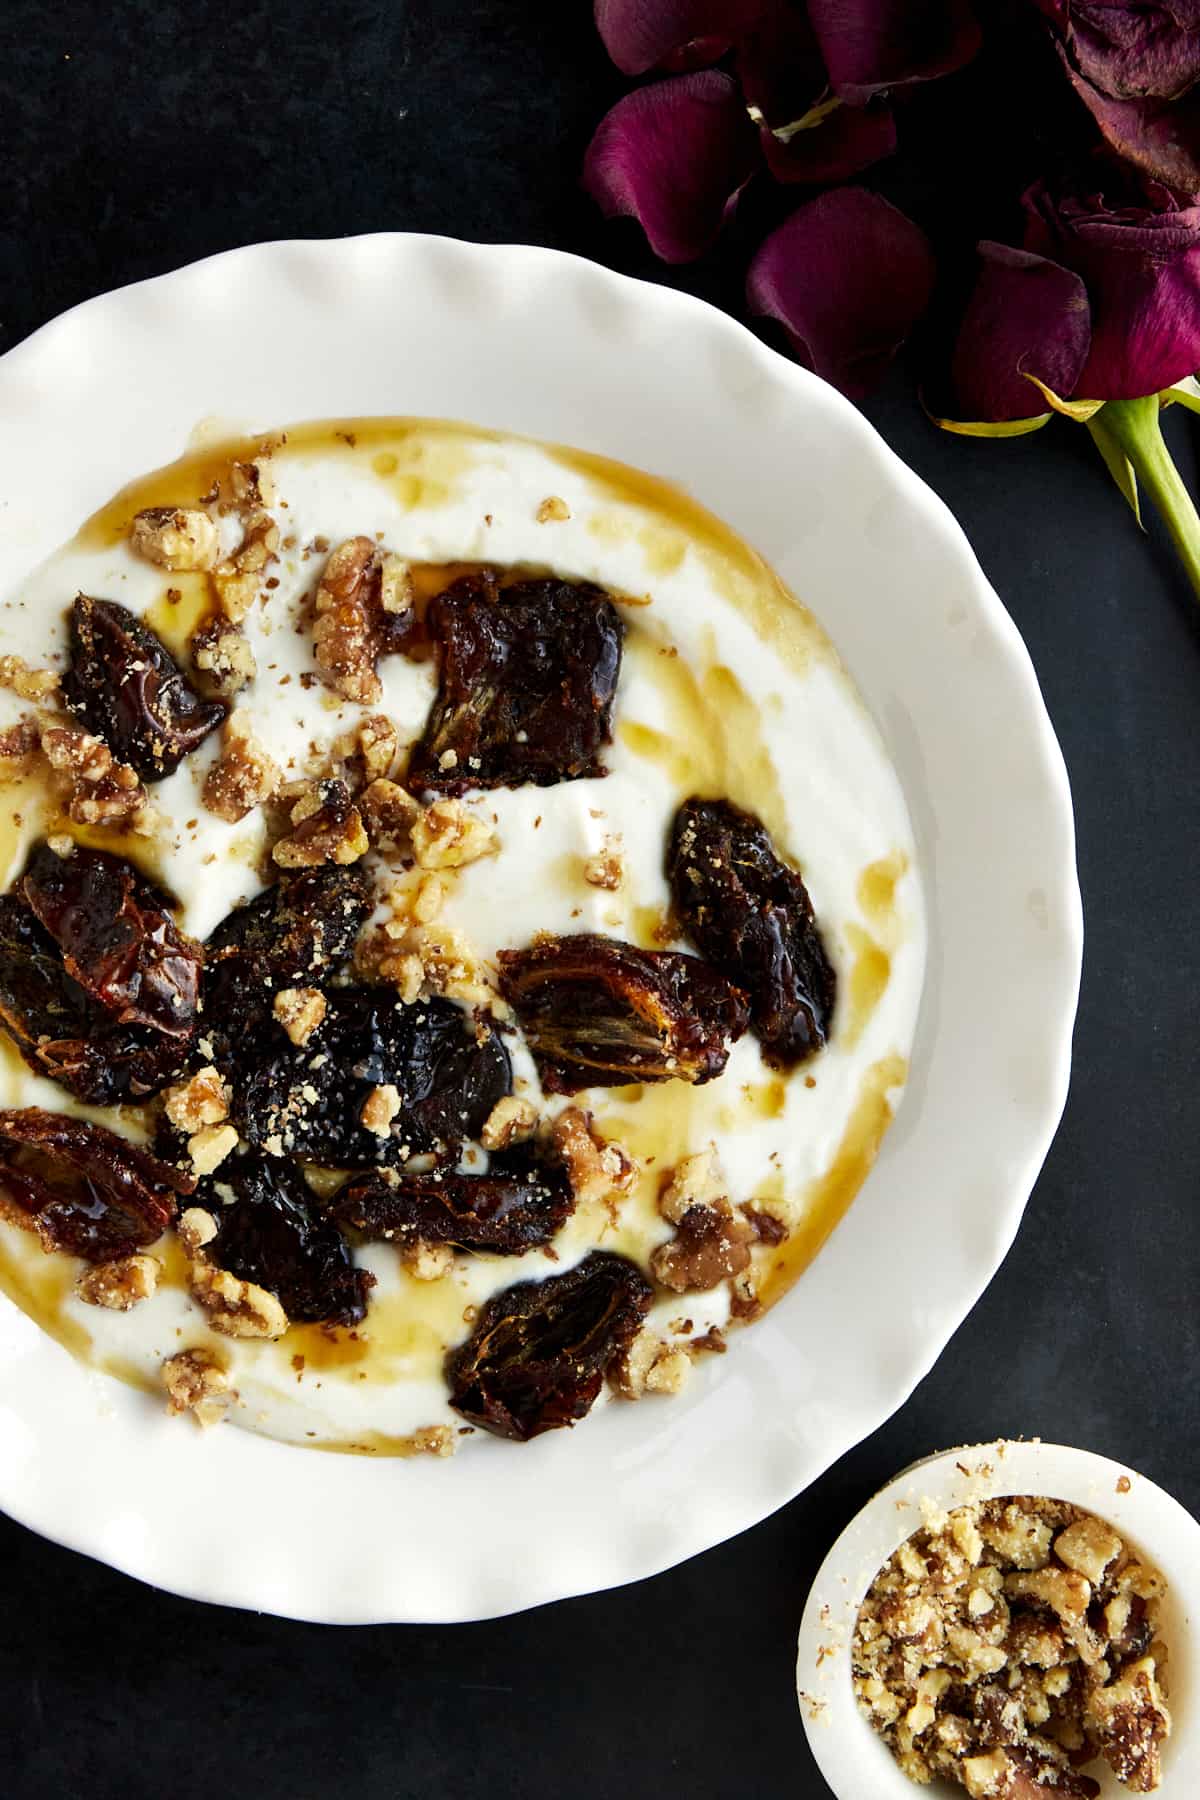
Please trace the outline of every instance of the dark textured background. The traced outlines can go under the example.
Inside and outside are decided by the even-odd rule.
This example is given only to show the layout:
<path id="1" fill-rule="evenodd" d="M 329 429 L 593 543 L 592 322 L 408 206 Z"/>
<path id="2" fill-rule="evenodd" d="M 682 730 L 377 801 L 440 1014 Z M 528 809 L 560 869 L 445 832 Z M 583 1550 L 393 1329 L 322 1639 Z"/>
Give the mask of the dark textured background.
<path id="1" fill-rule="evenodd" d="M 1200 1135 L 1195 1038 L 1200 967 L 1195 895 L 1200 837 L 1200 639 L 1195 611 L 1157 531 L 1141 539 L 1080 430 L 1061 422 L 1032 440 L 983 445 L 942 436 L 923 420 L 901 373 L 868 411 L 886 437 L 953 507 L 1028 642 L 1073 776 L 1088 934 L 1072 1099 L 1017 1244 L 988 1294 L 909 1405 L 806 1495 L 742 1538 L 641 1586 L 474 1628 L 328 1630 L 196 1606 L 157 1594 L 1 1521 L 0 1792 L 14 1800 L 200 1799 L 233 1787 L 271 1800 L 523 1797 L 826 1796 L 807 1751 L 793 1695 L 794 1638 L 807 1585 L 830 1540 L 878 1483 L 921 1452 L 1002 1433 L 1062 1438 L 1131 1462 L 1200 1513 L 1200 1235 L 1196 1221 Z M 602 227 L 575 186 L 580 151 L 618 83 L 593 38 L 587 0 L 339 0 L 339 4 L 139 0 L 114 7 L 7 0 L 0 12 L 0 349 L 85 297 L 241 242 L 402 228 L 563 246 L 640 274 L 658 274 L 631 227 Z M 975 73 L 926 113 L 918 153 L 887 178 L 931 213 L 941 133 L 954 161 L 954 108 L 1004 104 Z M 667 276 L 736 307 L 737 239 L 727 262 Z M 1170 436 L 1189 479 L 1197 477 L 1186 417 L 1172 415 Z"/>

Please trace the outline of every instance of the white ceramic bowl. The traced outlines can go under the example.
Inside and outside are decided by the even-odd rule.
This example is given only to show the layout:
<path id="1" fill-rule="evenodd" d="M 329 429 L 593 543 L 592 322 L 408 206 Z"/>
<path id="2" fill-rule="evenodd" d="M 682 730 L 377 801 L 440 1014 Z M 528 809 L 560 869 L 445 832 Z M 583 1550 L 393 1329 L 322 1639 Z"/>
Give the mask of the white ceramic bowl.
<path id="1" fill-rule="evenodd" d="M 873 1497 L 837 1540 L 817 1576 L 806 1604 L 799 1638 L 797 1687 L 808 1740 L 821 1771 L 838 1800 L 908 1800 L 919 1794 L 962 1798 L 962 1789 L 940 1781 L 920 1790 L 903 1775 L 881 1738 L 859 1711 L 852 1689 L 850 1651 L 857 1614 L 877 1572 L 900 1545 L 922 1525 L 922 1499 L 946 1511 L 974 1500 L 1030 1493 L 1071 1502 L 1102 1517 L 1167 1578 L 1169 1593 L 1164 1606 L 1162 1634 L 1168 1645 L 1172 1734 L 1163 1749 L 1163 1800 L 1196 1791 L 1183 1785 L 1187 1775 L 1200 1780 L 1200 1522 L 1163 1490 L 1131 1470 L 1092 1452 L 1037 1442 L 1007 1442 L 948 1451 L 910 1467 Z M 1101 1784 L 1102 1800 L 1114 1800 L 1128 1793 L 1101 1763 L 1084 1771 Z"/>
<path id="2" fill-rule="evenodd" d="M 1025 649 L 950 514 L 841 397 L 707 305 L 547 250 L 382 236 L 246 248 L 93 301 L 59 319 L 0 361 L 0 588 L 9 588 L 127 479 L 177 457 L 201 420 L 256 431 L 310 418 L 377 413 L 456 417 L 602 452 L 676 480 L 754 543 L 827 626 L 876 716 L 905 786 L 923 861 L 931 940 L 926 990 L 907 1096 L 877 1166 L 844 1223 L 795 1290 L 672 1402 L 607 1409 L 580 1429 L 521 1446 L 487 1443 L 445 1465 L 312 1454 L 226 1428 L 204 1436 L 165 1417 L 156 1401 L 84 1369 L 0 1300 L 0 1505 L 38 1530 L 153 1582 L 198 1597 L 327 1621 L 475 1619 L 643 1577 L 742 1530 L 790 1499 L 904 1401 L 988 1283 L 1010 1243 L 1064 1103 L 1080 964 L 1081 924 L 1067 778 Z"/>

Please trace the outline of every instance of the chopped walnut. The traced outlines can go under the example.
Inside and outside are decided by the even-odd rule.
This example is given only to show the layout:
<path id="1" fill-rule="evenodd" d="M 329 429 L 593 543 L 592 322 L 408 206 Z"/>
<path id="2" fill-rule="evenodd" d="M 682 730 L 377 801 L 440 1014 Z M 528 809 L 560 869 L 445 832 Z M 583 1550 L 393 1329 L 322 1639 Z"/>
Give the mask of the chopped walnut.
<path id="1" fill-rule="evenodd" d="M 231 465 L 223 499 L 235 508 L 253 514 L 271 505 L 276 497 L 274 483 L 264 461 L 234 461 Z"/>
<path id="2" fill-rule="evenodd" d="M 537 1121 L 537 1110 L 529 1101 L 509 1095 L 499 1099 L 481 1129 L 480 1140 L 486 1150 L 497 1151 L 533 1136 Z"/>
<path id="3" fill-rule="evenodd" d="M 341 543 L 328 557 L 315 597 L 313 639 L 315 664 L 328 683 L 343 697 L 369 706 L 377 703 L 383 690 L 375 666 L 384 644 L 381 615 L 400 619 L 411 610 L 411 585 L 407 566 L 395 557 L 384 555 L 370 537 L 356 537 Z"/>
<path id="4" fill-rule="evenodd" d="M 236 1396 L 225 1371 L 211 1353 L 202 1349 L 182 1351 L 163 1362 L 161 1371 L 168 1398 L 168 1411 L 175 1416 L 189 1411 L 199 1426 L 208 1428 L 223 1418 L 228 1405 Z"/>
<path id="5" fill-rule="evenodd" d="M 370 783 L 357 798 L 366 832 L 372 847 L 381 851 L 397 849 L 407 842 L 411 828 L 421 809 L 416 801 L 400 786 L 386 778 L 377 778 Z"/>
<path id="6" fill-rule="evenodd" d="M 209 571 L 216 562 L 219 552 L 219 534 L 213 519 L 205 511 L 189 508 L 156 507 L 141 511 L 134 518 L 131 530 L 131 549 L 140 557 L 171 572 Z"/>
<path id="7" fill-rule="evenodd" d="M 674 1346 L 660 1337 L 651 1327 L 644 1327 L 610 1371 L 610 1379 L 617 1393 L 624 1399 L 636 1400 L 648 1393 L 677 1394 L 691 1375 L 692 1361 L 686 1349 Z"/>
<path id="8" fill-rule="evenodd" d="M 76 824 L 113 826 L 126 825 L 147 835 L 158 827 L 158 815 L 133 769 L 114 760 L 103 740 L 57 715 L 43 715 L 38 723 L 41 750 L 54 770 L 69 777 L 72 783 L 66 803 L 67 816 Z"/>
<path id="9" fill-rule="evenodd" d="M 394 1084 L 388 1083 L 372 1087 L 363 1103 L 360 1113 L 360 1120 L 364 1128 L 375 1135 L 385 1137 L 389 1135 L 391 1124 L 401 1110 L 401 1100 L 399 1092 Z"/>
<path id="10" fill-rule="evenodd" d="M 62 722 L 53 717 L 46 717 L 40 723 L 40 746 L 52 768 L 86 782 L 96 783 L 110 774 L 114 767 L 112 754 L 102 740 L 79 726 Z"/>
<path id="11" fill-rule="evenodd" d="M 211 1327 L 225 1335 L 238 1338 L 278 1338 L 287 1331 L 289 1323 L 287 1315 L 277 1298 L 267 1290 L 197 1258 L 190 1265 L 190 1292 L 207 1313 Z"/>
<path id="12" fill-rule="evenodd" d="M 60 678 L 57 672 L 50 669 L 32 669 L 17 655 L 2 655 L 0 659 L 0 688 L 9 689 L 25 700 L 36 702 L 44 702 L 56 693 L 60 685 Z"/>
<path id="13" fill-rule="evenodd" d="M 442 1459 L 451 1456 L 457 1451 L 458 1437 L 454 1428 L 445 1424 L 418 1428 L 407 1441 L 412 1453 L 433 1455 Z"/>
<path id="14" fill-rule="evenodd" d="M 235 712 L 222 726 L 222 751 L 207 773 L 202 790 L 202 802 L 209 811 L 229 823 L 237 823 L 273 795 L 283 777 L 280 768 L 254 735 L 247 716 Z"/>
<path id="15" fill-rule="evenodd" d="M 651 1272 L 657 1281 L 676 1292 L 709 1290 L 727 1277 L 736 1276 L 749 1266 L 752 1228 L 732 1211 L 727 1197 L 724 1176 L 714 1149 L 682 1159 L 658 1202 L 662 1215 L 677 1227 L 673 1237 L 655 1249 L 651 1257 Z"/>
<path id="16" fill-rule="evenodd" d="M 580 1205 L 599 1200 L 614 1212 L 620 1196 L 629 1190 L 636 1176 L 636 1165 L 617 1142 L 605 1139 L 596 1129 L 590 1115 L 576 1106 L 564 1108 L 555 1120 L 550 1131 L 551 1140 L 565 1165 L 573 1193 Z"/>
<path id="17" fill-rule="evenodd" d="M 325 997 L 319 990 L 304 988 L 288 988 L 276 993 L 273 1003 L 274 1018 L 281 1024 L 292 1043 L 298 1047 L 306 1045 L 325 1018 L 327 1007 Z"/>
<path id="18" fill-rule="evenodd" d="M 162 1266 L 155 1258 L 144 1254 L 132 1254 L 125 1257 L 92 1266 L 84 1270 L 76 1282 L 75 1293 L 85 1302 L 112 1310 L 126 1311 L 155 1294 Z"/>
<path id="19" fill-rule="evenodd" d="M 421 924 L 431 924 L 440 914 L 449 887 L 444 878 L 436 874 L 428 874 L 420 881 L 411 902 L 411 911 L 414 921 Z"/>
<path id="20" fill-rule="evenodd" d="M 198 671 L 209 676 L 212 684 L 221 695 L 228 697 L 240 692 L 257 674 L 255 657 L 249 641 L 240 628 L 224 616 L 218 616 L 201 625 L 191 637 L 191 653 L 193 665 Z"/>
<path id="21" fill-rule="evenodd" d="M 401 1253 L 401 1260 L 410 1275 L 423 1282 L 432 1282 L 442 1279 L 454 1265 L 454 1247 L 447 1243 L 429 1243 L 419 1242 L 411 1246 L 405 1246 Z"/>
<path id="22" fill-rule="evenodd" d="M 601 889 L 614 891 L 620 888 L 624 879 L 624 865 L 617 842 L 607 838 L 603 849 L 585 859 L 583 870 L 584 880 L 589 884 Z"/>
<path id="23" fill-rule="evenodd" d="M 0 731 L 0 782 L 11 782 L 27 776 L 32 770 L 40 745 L 39 727 L 35 719 L 26 717 Z"/>
<path id="24" fill-rule="evenodd" d="M 203 1128 L 189 1136 L 187 1146 L 193 1172 L 199 1176 L 211 1174 L 235 1148 L 238 1140 L 236 1130 L 230 1125 L 210 1125 Z"/>
<path id="25" fill-rule="evenodd" d="M 458 1001 L 468 1007 L 487 1007 L 495 1011 L 503 1008 L 492 975 L 462 931 L 441 924 L 415 925 L 408 934 L 409 947 L 421 962 L 425 986 L 431 994 Z"/>
<path id="26" fill-rule="evenodd" d="M 412 822 L 411 833 L 413 851 L 419 866 L 430 869 L 452 868 L 466 865 L 499 848 L 496 833 L 491 825 L 455 798 L 436 800 L 420 811 Z"/>
<path id="27" fill-rule="evenodd" d="M 536 512 L 536 520 L 540 523 L 565 521 L 570 519 L 571 513 L 568 504 L 560 496 L 552 495 L 542 500 Z"/>
<path id="28" fill-rule="evenodd" d="M 228 1116 L 230 1096 L 227 1084 L 214 1066 L 206 1065 L 185 1081 L 165 1089 L 162 1096 L 167 1117 L 178 1130 L 187 1134 L 196 1133 L 204 1126 L 222 1123 Z"/>
<path id="29" fill-rule="evenodd" d="M 1153 1791 L 1160 1779 L 1159 1746 L 1171 1728 L 1161 1689 L 1161 1660 L 1152 1647 L 1157 1601 L 1142 1602 L 1141 1631 L 1124 1650 L 1119 1635 L 1103 1635 L 1114 1623 L 1123 1634 L 1134 1609 L 1117 1604 L 1130 1594 L 1130 1561 L 1110 1525 L 1062 1501 L 1025 1497 L 972 1503 L 948 1515 L 929 1509 L 927 1526 L 904 1543 L 876 1578 L 856 1621 L 852 1668 L 858 1702 L 910 1778 L 923 1784 L 940 1775 L 956 1781 L 978 1800 L 1082 1800 L 1099 1789 L 1080 1769 L 1100 1754 L 1135 1793 Z"/>
<path id="30" fill-rule="evenodd" d="M 346 865 L 358 860 L 370 847 L 359 810 L 352 802 L 345 784 L 335 779 L 316 783 L 296 804 L 291 813 L 292 832 L 274 846 L 274 861 L 282 868 L 312 867 L 324 862 Z"/>
<path id="31" fill-rule="evenodd" d="M 357 736 L 356 757 L 361 767 L 364 784 L 369 784 L 387 777 L 395 762 L 399 749 L 399 734 L 396 726 L 385 714 L 371 714 L 359 724 Z"/>
<path id="32" fill-rule="evenodd" d="M 268 511 L 252 511 L 246 516 L 243 541 L 234 555 L 214 567 L 212 578 L 222 609 L 228 619 L 237 624 L 246 616 L 259 594 L 265 571 L 279 550 L 279 529 Z"/>
<path id="33" fill-rule="evenodd" d="M 1121 1782 L 1136 1793 L 1154 1792 L 1161 1783 L 1161 1745 L 1171 1731 L 1171 1720 L 1156 1677 L 1156 1662 L 1151 1655 L 1129 1665 L 1107 1686 L 1091 1690 L 1085 1708 L 1085 1728 L 1090 1728 L 1099 1742 L 1101 1753 Z"/>
<path id="34" fill-rule="evenodd" d="M 197 1258 L 205 1246 L 214 1240 L 218 1232 L 217 1220 L 205 1208 L 192 1206 L 186 1209 L 180 1216 L 176 1225 L 176 1232 L 182 1247 L 189 1258 Z"/>

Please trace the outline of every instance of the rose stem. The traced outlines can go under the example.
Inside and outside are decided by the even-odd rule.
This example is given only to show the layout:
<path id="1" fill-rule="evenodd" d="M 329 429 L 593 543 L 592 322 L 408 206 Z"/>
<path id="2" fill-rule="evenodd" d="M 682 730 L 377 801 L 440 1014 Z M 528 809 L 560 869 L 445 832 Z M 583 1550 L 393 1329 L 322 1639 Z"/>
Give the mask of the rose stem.
<path id="1" fill-rule="evenodd" d="M 1105 440 L 1122 452 L 1163 518 L 1196 595 L 1200 600 L 1200 515 L 1172 459 L 1161 432 L 1159 395 L 1155 395 L 1109 402 L 1088 421 L 1088 429 L 1097 441 Z"/>

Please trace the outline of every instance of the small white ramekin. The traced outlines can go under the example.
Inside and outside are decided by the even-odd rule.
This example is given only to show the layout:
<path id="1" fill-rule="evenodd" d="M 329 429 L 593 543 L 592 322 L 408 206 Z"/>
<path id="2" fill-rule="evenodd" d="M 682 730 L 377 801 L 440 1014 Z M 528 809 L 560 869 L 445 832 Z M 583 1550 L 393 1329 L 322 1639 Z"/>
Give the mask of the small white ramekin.
<path id="1" fill-rule="evenodd" d="M 938 1454 L 908 1468 L 874 1496 L 839 1537 L 819 1571 L 807 1602 L 799 1635 L 797 1687 L 808 1740 L 820 1770 L 838 1800 L 912 1800 L 919 1793 L 962 1797 L 962 1790 L 942 1783 L 920 1790 L 903 1775 L 883 1741 L 861 1713 L 853 1693 L 850 1653 L 857 1613 L 877 1572 L 905 1539 L 923 1526 L 922 1500 L 949 1511 L 972 1500 L 1025 1494 L 1046 1496 L 1076 1504 L 1107 1520 L 1169 1583 L 1161 1634 L 1169 1646 L 1168 1684 L 1174 1730 L 1163 1751 L 1162 1800 L 1193 1800 L 1200 1792 L 1200 1523 L 1166 1492 L 1133 1471 L 1092 1452 L 1038 1442 L 999 1442 Z M 1128 1794 L 1099 1762 L 1085 1771 L 1101 1784 L 1103 1800 Z"/>

